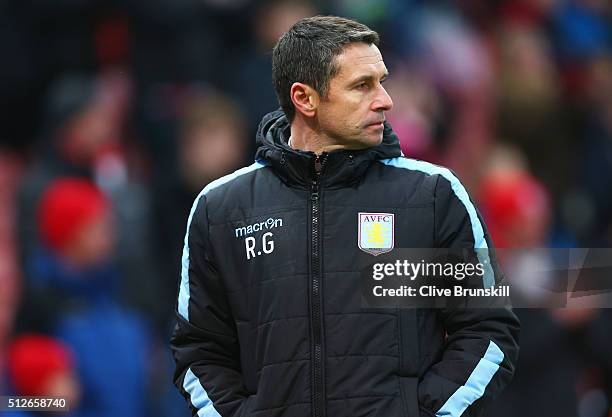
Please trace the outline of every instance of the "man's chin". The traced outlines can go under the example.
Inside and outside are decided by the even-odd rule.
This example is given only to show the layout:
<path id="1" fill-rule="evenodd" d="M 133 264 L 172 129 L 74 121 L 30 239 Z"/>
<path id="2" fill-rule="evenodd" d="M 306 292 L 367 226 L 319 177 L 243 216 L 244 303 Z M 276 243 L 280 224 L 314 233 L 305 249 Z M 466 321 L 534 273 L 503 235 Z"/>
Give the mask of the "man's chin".
<path id="1" fill-rule="evenodd" d="M 369 135 L 362 138 L 360 142 L 361 148 L 359 149 L 364 149 L 374 147 L 379 145 L 382 143 L 383 137 L 382 132 L 381 134 L 373 135 Z"/>
<path id="2" fill-rule="evenodd" d="M 382 131 L 380 134 L 376 133 L 369 132 L 367 133 L 362 133 L 361 135 L 343 139 L 341 143 L 343 149 L 352 150 L 361 150 L 378 146 L 382 142 L 383 138 Z"/>

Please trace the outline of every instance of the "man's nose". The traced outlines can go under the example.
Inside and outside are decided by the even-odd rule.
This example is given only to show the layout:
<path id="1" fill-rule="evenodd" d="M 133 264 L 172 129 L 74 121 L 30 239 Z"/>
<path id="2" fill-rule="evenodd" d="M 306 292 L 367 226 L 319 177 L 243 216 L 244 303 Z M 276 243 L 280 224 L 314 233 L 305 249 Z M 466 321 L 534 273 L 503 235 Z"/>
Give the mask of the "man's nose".
<path id="1" fill-rule="evenodd" d="M 380 85 L 378 90 L 377 95 L 373 103 L 373 110 L 378 111 L 387 111 L 391 110 L 393 106 L 393 102 L 390 96 L 382 85 Z"/>

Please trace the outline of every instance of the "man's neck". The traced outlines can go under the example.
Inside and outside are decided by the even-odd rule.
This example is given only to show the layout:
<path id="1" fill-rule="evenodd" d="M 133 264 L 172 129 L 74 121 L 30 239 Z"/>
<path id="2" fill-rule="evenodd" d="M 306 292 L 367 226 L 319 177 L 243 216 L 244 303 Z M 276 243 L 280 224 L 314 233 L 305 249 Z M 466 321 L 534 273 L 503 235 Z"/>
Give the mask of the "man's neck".
<path id="1" fill-rule="evenodd" d="M 311 126 L 306 124 L 300 119 L 296 117 L 291 125 L 291 138 L 289 146 L 295 149 L 314 153 L 318 155 L 322 154 L 324 152 L 328 152 L 345 148 L 345 146 L 340 144 L 334 143 L 334 141 L 326 135 L 320 133 Z"/>

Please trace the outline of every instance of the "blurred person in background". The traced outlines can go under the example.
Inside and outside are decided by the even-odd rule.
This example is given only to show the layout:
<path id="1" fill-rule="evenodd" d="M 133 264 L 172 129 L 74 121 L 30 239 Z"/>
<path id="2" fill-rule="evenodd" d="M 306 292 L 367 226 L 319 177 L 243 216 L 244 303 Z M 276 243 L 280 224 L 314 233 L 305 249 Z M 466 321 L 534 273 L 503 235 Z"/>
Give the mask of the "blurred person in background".
<path id="1" fill-rule="evenodd" d="M 612 370 L 609 352 L 612 347 L 612 335 L 609 331 L 609 312 L 589 309 L 573 309 L 517 308 L 516 313 L 522 322 L 521 351 L 514 381 L 485 415 L 499 417 L 540 417 L 544 416 L 585 417 L 607 417 L 612 408 L 609 376 Z M 545 250 L 551 245 L 551 224 L 552 214 L 550 194 L 542 182 L 529 173 L 525 156 L 516 147 L 498 146 L 492 154 L 486 177 L 481 186 L 481 207 L 496 246 L 501 264 L 514 291 L 519 291 L 536 307 L 545 307 L 549 304 L 545 298 L 548 289 L 561 286 L 562 296 L 566 297 L 567 282 L 554 283 L 550 281 L 567 279 L 554 273 L 557 269 L 564 270 L 564 265 L 555 265 L 555 249 Z"/>
<path id="2" fill-rule="evenodd" d="M 51 86 L 47 97 L 45 123 L 42 134 L 44 138 L 39 146 L 40 150 L 23 181 L 19 194 L 18 241 L 20 248 L 20 260 L 23 265 L 35 250 L 39 240 L 36 223 L 32 222 L 43 189 L 56 177 L 64 175 L 78 176 L 94 179 L 94 164 L 97 157 L 102 151 L 112 147 L 117 139 L 110 123 L 106 117 L 97 98 L 96 83 L 92 78 L 83 76 L 67 76 Z"/>
<path id="3" fill-rule="evenodd" d="M 505 141 L 519 147 L 525 156 L 534 174 L 544 182 L 555 201 L 559 201 L 569 189 L 574 175 L 572 171 L 571 157 L 574 145 L 569 137 L 571 118 L 566 116 L 569 107 L 561 100 L 558 71 L 553 60 L 553 46 L 540 28 L 510 21 L 500 30 L 499 73 L 497 88 L 497 134 Z"/>
<path id="4" fill-rule="evenodd" d="M 20 263 L 26 273 L 24 277 L 27 285 L 30 279 L 26 266 L 41 245 L 40 236 L 34 218 L 43 191 L 54 179 L 64 176 L 79 177 L 96 183 L 112 201 L 119 226 L 117 230 L 118 262 L 126 278 L 121 284 L 121 296 L 130 304 L 159 321 L 164 314 L 159 302 L 160 296 L 160 275 L 152 253 L 153 249 L 149 195 L 147 189 L 134 179 L 134 171 L 124 142 L 127 113 L 130 106 L 131 84 L 129 77 L 124 73 L 111 71 L 97 76 L 67 75 L 51 85 L 46 100 L 45 123 L 42 129 L 37 153 L 23 178 L 18 195 L 17 239 Z"/>
<path id="5" fill-rule="evenodd" d="M 76 368 L 75 358 L 70 347 L 60 340 L 43 334 L 30 333 L 16 336 L 11 342 L 7 349 L 8 367 L 8 392 L 3 392 L 12 396 L 32 396 L 45 398 L 54 397 L 59 397 L 63 399 L 70 412 L 48 412 L 44 414 L 51 416 L 61 416 L 73 417 L 87 415 L 78 412 L 81 393 L 81 388 Z M 10 410 L 3 413 L 4 417 L 24 417 L 33 416 L 38 413 L 17 410 Z"/>
<path id="6" fill-rule="evenodd" d="M 226 95 L 216 90 L 193 84 L 184 94 L 181 100 L 176 103 L 178 120 L 177 157 L 178 176 L 174 179 L 169 174 L 165 181 L 165 187 L 155 194 L 157 224 L 160 258 L 164 260 L 164 267 L 168 277 L 176 277 L 176 272 L 180 270 L 180 251 L 184 235 L 185 221 L 194 198 L 205 185 L 214 179 L 232 172 L 244 164 L 248 147 L 246 122 L 236 102 Z M 174 294 L 179 283 L 175 280 L 168 280 L 164 293 Z M 167 324 L 169 325 L 174 302 L 167 302 Z"/>
<path id="7" fill-rule="evenodd" d="M 85 179 L 64 177 L 52 181 L 44 191 L 37 209 L 37 223 L 43 245 L 27 264 L 30 281 L 19 311 L 20 331 L 46 332 L 62 340 L 74 351 L 76 368 L 81 385 L 81 400 L 77 411 L 85 415 L 107 415 L 131 417 L 143 416 L 148 414 L 146 397 L 151 373 L 150 353 L 152 349 L 151 329 L 149 323 L 123 306 L 118 297 L 118 286 L 122 278 L 116 264 L 116 227 L 110 202 L 98 188 Z"/>
<path id="8" fill-rule="evenodd" d="M 496 246 L 503 248 L 523 248 L 548 246 L 548 240 L 550 236 L 551 204 L 550 195 L 545 186 L 532 175 L 528 171 L 526 158 L 517 148 L 505 145 L 497 145 L 491 153 L 488 159 L 487 175 L 480 186 L 481 203 L 482 209 Z"/>
<path id="9" fill-rule="evenodd" d="M 185 189 L 191 197 L 198 194 L 202 187 L 214 179 L 233 171 L 245 161 L 245 148 L 247 144 L 245 118 L 237 105 L 229 96 L 214 90 L 201 90 L 195 89 L 183 102 L 181 108 L 178 147 L 179 170 Z"/>

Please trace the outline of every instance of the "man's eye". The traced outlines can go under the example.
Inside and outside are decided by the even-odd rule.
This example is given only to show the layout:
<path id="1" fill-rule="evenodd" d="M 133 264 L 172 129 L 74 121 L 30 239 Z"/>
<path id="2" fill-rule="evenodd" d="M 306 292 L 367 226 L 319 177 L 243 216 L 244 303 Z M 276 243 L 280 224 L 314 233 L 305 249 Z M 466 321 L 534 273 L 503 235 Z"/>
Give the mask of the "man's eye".
<path id="1" fill-rule="evenodd" d="M 357 89 L 365 89 L 367 88 L 367 84 L 364 82 L 365 83 L 361 83 L 356 86 Z"/>

